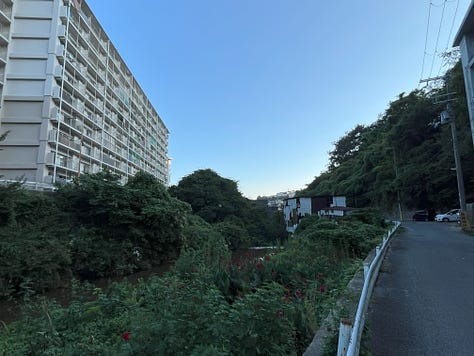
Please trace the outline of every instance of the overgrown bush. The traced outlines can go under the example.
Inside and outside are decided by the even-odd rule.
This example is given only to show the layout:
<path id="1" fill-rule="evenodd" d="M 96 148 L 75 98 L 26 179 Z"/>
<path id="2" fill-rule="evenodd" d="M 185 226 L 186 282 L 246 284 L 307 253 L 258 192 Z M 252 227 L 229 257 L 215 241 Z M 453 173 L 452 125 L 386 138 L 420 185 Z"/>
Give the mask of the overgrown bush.
<path id="1" fill-rule="evenodd" d="M 103 238 L 116 244 L 125 246 L 121 251 L 114 250 L 114 254 L 119 253 L 123 254 L 123 260 L 131 253 L 130 244 L 140 253 L 141 258 L 156 266 L 171 258 L 176 258 L 183 243 L 183 231 L 190 206 L 170 196 L 163 185 L 150 174 L 139 172 L 124 186 L 119 184 L 118 177 L 108 172 L 102 172 L 94 175 L 83 175 L 71 185 L 63 186 L 58 192 L 58 199 L 62 208 L 69 214 L 72 227 L 76 229 L 83 228 L 95 230 L 95 234 L 92 238 Z M 108 254 L 106 249 L 101 253 Z M 116 256 L 107 256 L 112 259 Z"/>
<path id="2" fill-rule="evenodd" d="M 82 175 L 74 184 L 62 187 L 57 193 L 47 195 L 23 191 L 17 184 L 1 191 L 8 200 L 0 203 L 1 224 L 0 229 L 0 286 L 5 297 L 19 291 L 28 297 L 24 317 L 18 321 L 4 326 L 0 336 L 0 354 L 94 354 L 127 355 L 131 354 L 234 355 L 282 355 L 303 353 L 326 314 L 347 284 L 348 274 L 357 259 L 361 258 L 379 241 L 385 226 L 380 214 L 374 211 L 362 211 L 335 222 L 311 216 L 302 220 L 295 234 L 283 247 L 259 258 L 250 252 L 231 260 L 230 249 L 256 239 L 252 235 L 269 228 L 255 206 L 238 216 L 230 214 L 212 224 L 191 213 L 189 205 L 170 196 L 164 187 L 149 175 L 140 172 L 124 186 L 118 184 L 117 177 L 104 172 L 97 175 Z M 128 283 L 113 284 L 107 290 L 89 289 L 76 295 L 68 307 L 61 307 L 47 299 L 34 303 L 30 293 L 50 287 L 71 271 L 83 279 L 127 274 L 176 257 L 180 253 L 170 274 L 140 282 L 135 286 Z"/>
<path id="3" fill-rule="evenodd" d="M 20 354 L 70 354 L 201 355 L 276 355 L 301 354 L 309 344 L 316 330 L 346 286 L 358 255 L 351 252 L 351 245 L 361 253 L 373 243 L 379 228 L 370 226 L 354 218 L 341 220 L 337 223 L 315 218 L 309 219 L 283 249 L 259 258 L 250 252 L 230 261 L 223 236 L 211 225 L 196 217 L 189 217 L 183 230 L 185 247 L 172 272 L 162 277 L 141 281 L 135 287 L 127 283 L 113 284 L 107 291 L 95 290 L 95 299 L 76 299 L 65 309 L 44 300 L 20 321 L 11 324 L 0 335 L 0 354 L 20 350 Z M 358 237 L 346 242 L 348 228 Z"/>
<path id="4" fill-rule="evenodd" d="M 139 172 L 124 186 L 119 184 L 118 177 L 108 172 L 102 172 L 94 175 L 83 174 L 71 184 L 62 186 L 55 192 L 34 192 L 22 188 L 21 182 L 0 186 L 0 297 L 7 297 L 26 288 L 33 292 L 43 291 L 58 284 L 60 278 L 72 274 L 84 279 L 93 279 L 98 277 L 124 275 L 177 259 L 184 240 L 184 231 L 190 211 L 189 205 L 170 196 L 165 187 L 149 174 Z"/>
<path id="5" fill-rule="evenodd" d="M 118 240 L 101 235 L 101 232 L 96 229 L 92 228 L 79 227 L 76 232 L 70 235 L 69 247 L 72 258 L 71 269 L 75 275 L 84 280 L 93 280 L 100 277 L 111 276 L 120 276 L 130 274 L 142 267 L 146 268 L 143 262 L 142 250 L 134 246 L 130 239 L 124 239 Z"/>
<path id="6" fill-rule="evenodd" d="M 237 182 L 221 177 L 215 172 L 209 169 L 195 171 L 182 179 L 177 185 L 170 188 L 170 192 L 179 199 L 190 204 L 193 213 L 201 217 L 210 224 L 216 224 L 219 230 L 225 236 L 231 250 L 253 245 L 273 243 L 287 236 L 281 215 L 271 216 L 265 208 L 243 197 L 238 190 Z"/>
<path id="7" fill-rule="evenodd" d="M 23 227 L 18 227 L 15 229 L 2 229 L 0 232 L 0 297 L 7 297 L 16 293 L 22 294 L 43 291 L 52 287 L 58 287 L 61 283 L 61 279 L 68 276 L 69 267 L 71 262 L 69 251 L 64 239 L 53 235 L 51 231 L 34 231 Z"/>
<path id="8" fill-rule="evenodd" d="M 50 287 L 58 286 L 61 278 L 68 274 L 71 261 L 66 237 L 67 229 L 62 222 L 64 216 L 57 206 L 52 195 L 22 189 L 20 182 L 6 185 L 0 185 L 0 297 L 7 297 L 15 293 L 25 294 L 44 290 Z"/>

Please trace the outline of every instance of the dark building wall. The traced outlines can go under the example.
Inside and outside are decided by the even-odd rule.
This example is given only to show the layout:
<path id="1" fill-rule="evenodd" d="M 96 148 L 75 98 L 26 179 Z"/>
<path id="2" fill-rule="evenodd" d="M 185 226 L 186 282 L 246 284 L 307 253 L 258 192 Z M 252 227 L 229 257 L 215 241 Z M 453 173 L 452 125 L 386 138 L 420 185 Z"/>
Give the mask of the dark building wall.
<path id="1" fill-rule="evenodd" d="M 321 210 L 330 206 L 332 199 L 330 196 L 318 196 L 316 197 L 312 197 L 311 204 L 311 214 L 316 214 Z"/>

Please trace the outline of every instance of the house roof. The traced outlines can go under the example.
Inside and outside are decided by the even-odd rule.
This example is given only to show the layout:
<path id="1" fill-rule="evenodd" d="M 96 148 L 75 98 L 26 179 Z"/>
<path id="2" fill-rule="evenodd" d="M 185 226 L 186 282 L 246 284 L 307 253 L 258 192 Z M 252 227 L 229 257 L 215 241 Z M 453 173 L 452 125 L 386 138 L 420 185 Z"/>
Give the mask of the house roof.
<path id="1" fill-rule="evenodd" d="M 468 10 L 458 31 L 455 37 L 453 44 L 453 46 L 459 46 L 460 43 L 464 35 L 470 33 L 474 32 L 474 1 L 471 1 L 471 3 Z"/>

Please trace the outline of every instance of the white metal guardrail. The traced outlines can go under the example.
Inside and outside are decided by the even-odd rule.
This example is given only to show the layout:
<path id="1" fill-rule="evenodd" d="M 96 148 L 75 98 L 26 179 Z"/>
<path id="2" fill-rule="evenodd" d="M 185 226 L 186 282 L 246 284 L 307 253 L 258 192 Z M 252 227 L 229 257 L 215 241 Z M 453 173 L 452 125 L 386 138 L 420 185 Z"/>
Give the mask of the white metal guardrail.
<path id="1" fill-rule="evenodd" d="M 388 232 L 386 237 L 384 237 L 381 245 L 376 247 L 375 252 L 375 256 L 370 265 L 364 262 L 364 279 L 365 279 L 353 325 L 351 321 L 347 319 L 342 319 L 340 324 L 338 348 L 337 356 L 355 356 L 359 355 L 360 342 L 363 331 L 365 320 L 365 316 L 372 293 L 373 288 L 378 275 L 379 270 L 387 249 L 390 239 L 400 225 L 400 222 L 396 221 L 393 228 Z"/>

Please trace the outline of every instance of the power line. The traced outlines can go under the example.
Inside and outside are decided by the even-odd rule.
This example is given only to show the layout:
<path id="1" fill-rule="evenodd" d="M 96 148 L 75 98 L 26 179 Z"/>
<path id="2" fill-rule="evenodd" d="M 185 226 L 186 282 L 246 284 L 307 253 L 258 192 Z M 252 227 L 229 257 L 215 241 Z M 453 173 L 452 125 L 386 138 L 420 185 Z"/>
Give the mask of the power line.
<path id="1" fill-rule="evenodd" d="M 429 75 L 430 77 L 432 75 L 436 60 L 441 57 L 439 64 L 438 75 L 439 76 L 443 68 L 452 63 L 454 57 L 453 53 L 448 52 L 448 48 L 450 43 L 459 8 L 459 0 L 443 0 L 436 4 L 434 0 L 429 0 L 428 12 L 428 16 L 426 28 L 424 48 L 422 64 L 421 77 L 418 87 L 420 89 L 420 84 L 424 82 L 422 79 L 425 74 L 425 69 L 428 56 L 431 56 L 431 63 Z M 441 39 L 441 31 L 447 26 L 449 21 L 445 19 L 448 15 L 448 7 L 445 5 L 456 2 L 456 4 L 449 29 L 449 34 L 447 38 L 446 46 L 443 49 L 439 48 L 439 43 Z M 433 52 L 428 51 L 430 34 L 434 32 L 429 30 L 435 30 L 434 11 L 435 8 L 440 8 L 442 5 L 442 10 L 437 31 L 435 47 L 432 48 Z M 431 88 L 431 84 L 427 81 L 426 86 Z"/>
<path id="2" fill-rule="evenodd" d="M 439 4 L 436 4 L 432 3 L 432 6 L 435 7 L 440 7 L 444 5 L 444 3 L 451 3 L 456 1 L 458 0 L 445 0 Z"/>
<path id="3" fill-rule="evenodd" d="M 424 50 L 423 54 L 422 67 L 420 77 L 420 81 L 423 77 L 424 72 L 424 68 L 427 52 L 427 46 L 429 30 L 431 14 L 431 2 L 430 0 L 428 7 L 428 15 L 426 31 L 425 38 Z"/>
<path id="4" fill-rule="evenodd" d="M 420 89 L 421 80 L 425 74 L 425 69 L 427 66 L 427 57 L 431 55 L 431 63 L 429 73 L 429 77 L 433 74 L 433 70 L 435 66 L 435 61 L 441 57 L 439 64 L 438 75 L 439 76 L 443 68 L 452 63 L 454 57 L 453 54 L 448 52 L 448 50 L 453 32 L 457 16 L 460 2 L 459 0 L 441 0 L 437 4 L 435 0 L 428 0 L 428 15 L 426 27 L 425 39 L 421 72 L 419 86 Z M 446 19 L 448 11 L 446 4 L 457 2 L 449 29 L 449 34 L 447 38 L 446 46 L 443 48 L 439 48 L 439 43 L 441 39 L 441 31 L 448 25 L 449 21 Z M 441 14 L 437 31 L 436 39 L 433 50 L 428 52 L 430 35 L 436 27 L 434 18 L 435 8 L 439 8 L 442 7 Z M 432 86 L 428 83 L 426 83 L 427 86 Z M 446 26 L 442 27 L 444 23 Z M 447 54 L 443 56 L 444 52 Z"/>
<path id="5" fill-rule="evenodd" d="M 431 76 L 434 65 L 434 64 L 436 57 L 437 52 L 438 53 L 437 48 L 438 50 L 439 39 L 441 31 L 446 6 L 447 0 L 445 0 L 443 4 L 443 7 L 440 22 L 438 29 L 438 31 L 435 45 L 435 49 L 434 54 L 432 58 L 432 61 L 429 74 L 429 78 Z"/>
<path id="6" fill-rule="evenodd" d="M 445 49 L 446 49 L 446 51 L 449 46 L 451 37 L 455 22 L 459 5 L 459 0 L 457 0 L 456 6 L 454 14 L 452 23 L 450 28 L 450 32 L 449 33 L 448 38 Z"/>
<path id="7" fill-rule="evenodd" d="M 446 45 L 443 52 L 447 53 L 448 49 L 449 45 L 450 47 L 451 38 L 455 22 L 456 19 L 459 6 L 459 0 L 457 0 L 455 9 L 449 33 L 447 40 Z M 450 63 L 450 58 L 446 57 L 444 57 L 440 64 L 438 72 L 438 76 L 441 72 L 442 68 Z"/>

